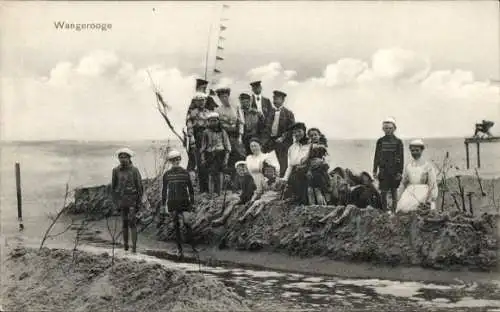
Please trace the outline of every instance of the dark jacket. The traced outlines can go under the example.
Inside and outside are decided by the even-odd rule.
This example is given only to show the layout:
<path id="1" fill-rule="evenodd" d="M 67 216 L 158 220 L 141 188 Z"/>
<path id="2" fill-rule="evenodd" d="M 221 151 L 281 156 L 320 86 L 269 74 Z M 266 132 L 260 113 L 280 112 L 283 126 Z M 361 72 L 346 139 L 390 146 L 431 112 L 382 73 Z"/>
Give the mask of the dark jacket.
<path id="1" fill-rule="evenodd" d="M 131 164 L 127 166 L 120 165 L 112 169 L 112 177 L 111 186 L 112 196 L 115 201 L 127 199 L 128 205 L 138 204 L 142 198 L 143 194 L 143 188 L 141 175 L 138 169 Z"/>
<path id="2" fill-rule="evenodd" d="M 386 135 L 377 140 L 375 153 L 374 158 L 373 173 L 379 169 L 381 175 L 394 175 L 403 173 L 404 163 L 404 147 L 403 143 L 400 139 L 393 135 Z"/>
<path id="3" fill-rule="evenodd" d="M 352 204 L 360 208 L 365 208 L 368 206 L 378 209 L 382 209 L 382 202 L 381 195 L 373 185 L 360 185 L 353 190 L 349 194 L 348 204 Z"/>
<path id="4" fill-rule="evenodd" d="M 261 102 L 263 115 L 264 119 L 267 119 L 271 113 L 272 114 L 274 112 L 272 103 L 271 103 L 270 99 L 267 98 L 261 95 Z M 252 95 L 251 107 L 253 108 L 257 108 L 255 99 L 255 95 Z"/>
<path id="5" fill-rule="evenodd" d="M 163 176 L 162 199 L 162 203 L 163 205 L 170 201 L 183 202 L 187 202 L 188 201 L 192 204 L 194 201 L 194 190 L 189 174 L 187 170 L 181 167 L 173 167 L 166 172 Z"/>
<path id="6" fill-rule="evenodd" d="M 279 137 L 285 135 L 285 140 L 280 144 L 287 148 L 293 143 L 292 132 L 287 130 L 295 123 L 295 118 L 293 112 L 286 107 L 282 107 L 279 119 L 278 127 L 277 136 L 271 138 L 272 132 L 272 126 L 276 109 L 273 107 L 272 111 L 269 115 L 265 122 L 264 133 L 263 135 L 264 139 L 264 143 L 268 148 L 269 150 L 273 150 L 276 148 L 276 144 L 275 140 Z"/>
<path id="7" fill-rule="evenodd" d="M 246 110 L 248 111 L 243 111 L 245 124 L 244 125 L 244 129 L 243 138 L 248 140 L 254 137 L 261 138 L 261 133 L 262 135 L 265 119 L 260 113 L 253 109 Z"/>

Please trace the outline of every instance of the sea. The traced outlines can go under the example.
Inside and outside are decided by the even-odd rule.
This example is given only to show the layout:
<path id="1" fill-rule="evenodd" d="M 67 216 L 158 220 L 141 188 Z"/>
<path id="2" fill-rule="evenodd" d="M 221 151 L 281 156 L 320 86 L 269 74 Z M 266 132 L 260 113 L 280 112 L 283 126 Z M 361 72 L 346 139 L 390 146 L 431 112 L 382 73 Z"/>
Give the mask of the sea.
<path id="1" fill-rule="evenodd" d="M 15 174 L 15 163 L 19 162 L 21 170 L 22 205 L 23 219 L 26 225 L 46 223 L 48 214 L 56 212 L 63 207 L 67 184 L 70 191 L 79 187 L 106 184 L 110 182 L 112 169 L 117 163 L 115 153 L 118 148 L 125 146 L 130 147 L 136 154 L 133 161 L 140 171 L 143 177 L 153 177 L 161 172 L 161 150 L 168 146 L 183 151 L 177 140 L 162 141 L 107 142 L 103 141 L 35 141 L 1 142 L 0 207 L 2 233 L 17 229 L 17 204 Z M 375 144 L 375 140 L 329 140 L 329 159 L 331 168 L 338 166 L 351 169 L 358 172 L 365 171 L 371 172 Z M 466 172 L 465 150 L 463 140 L 459 138 L 446 138 L 444 139 L 427 139 L 426 144 L 425 157 L 433 161 L 437 168 L 441 168 L 446 154 L 449 156 L 449 162 L 455 170 Z M 500 143 L 481 144 L 481 166 L 479 173 L 484 178 L 500 176 Z M 471 145 L 470 159 L 472 168 L 476 167 L 476 155 L 475 146 Z M 406 149 L 405 160 L 410 158 L 408 149 Z M 182 165 L 186 165 L 188 157 L 184 156 Z M 475 170 L 470 169 L 469 174 L 475 174 Z M 409 142 L 404 141 L 406 147 Z M 72 200 L 71 195 L 67 200 Z"/>
<path id="2" fill-rule="evenodd" d="M 144 178 L 153 177 L 161 172 L 161 150 L 167 146 L 182 149 L 176 141 L 95 142 L 83 141 L 45 141 L 41 142 L 1 142 L 0 203 L 0 231 L 3 241 L 10 237 L 37 244 L 50 224 L 50 216 L 58 212 L 65 204 L 66 186 L 70 191 L 79 187 L 106 184 L 110 182 L 112 169 L 118 163 L 114 152 L 125 145 L 135 151 L 134 163 L 139 169 Z M 468 308 L 491 307 L 500 307 L 500 300 L 487 300 L 481 297 L 448 297 L 443 294 L 443 288 L 455 293 L 454 286 L 438 286 L 426 283 L 406 282 L 369 279 L 352 280 L 323 276 L 285 274 L 273 271 L 246 271 L 241 268 L 205 267 L 205 271 L 220 280 L 243 296 L 267 305 L 273 301 L 275 310 L 302 309 L 317 310 L 322 308 L 327 309 L 340 303 L 363 307 L 382 300 L 394 302 L 396 296 L 401 303 L 417 303 L 423 307 L 455 309 L 464 307 L 468 311 L 480 311 Z M 340 166 L 358 171 L 371 171 L 375 140 L 329 140 L 330 167 Z M 439 169 L 447 153 L 455 173 L 475 174 L 475 170 L 465 170 L 465 152 L 463 139 L 426 139 L 425 157 L 432 160 Z M 500 144 L 482 144 L 481 149 L 481 168 L 477 172 L 484 178 L 500 177 Z M 15 167 L 16 162 L 20 164 L 21 174 L 22 207 L 24 230 L 21 235 L 18 230 Z M 161 262 L 170 267 L 186 266 L 186 270 L 197 270 L 196 266 L 166 261 L 140 254 L 132 255 L 122 255 L 130 258 L 134 256 L 146 261 Z M 109 251 L 109 246 L 102 248 L 83 246 L 84 250 Z M 475 151 L 471 145 L 471 164 L 474 169 L 476 163 Z M 429 295 L 431 289 L 439 289 L 435 294 Z M 405 160 L 411 156 L 406 150 Z M 61 242 L 65 246 L 73 242 Z M 374 306 L 373 310 L 385 309 Z M 182 165 L 187 165 L 185 156 Z M 71 192 L 68 200 L 73 200 Z M 118 256 L 123 251 L 117 250 Z"/>

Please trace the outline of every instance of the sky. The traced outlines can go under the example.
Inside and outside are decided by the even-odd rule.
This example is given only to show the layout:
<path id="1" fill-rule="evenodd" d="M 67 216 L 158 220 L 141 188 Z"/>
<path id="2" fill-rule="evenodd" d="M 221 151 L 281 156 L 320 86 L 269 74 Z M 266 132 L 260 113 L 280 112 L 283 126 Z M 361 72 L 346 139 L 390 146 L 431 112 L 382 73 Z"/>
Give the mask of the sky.
<path id="1" fill-rule="evenodd" d="M 271 97 L 273 89 L 279 89 L 288 93 L 286 104 L 300 121 L 311 127 L 318 127 L 330 138 L 374 138 L 381 135 L 381 121 L 388 116 L 396 118 L 398 135 L 404 138 L 455 137 L 472 135 L 474 123 L 486 118 L 500 123 L 500 81 L 499 5 L 497 1 L 425 1 L 401 2 L 379 1 L 257 2 L 227 2 L 229 8 L 222 13 L 227 20 L 222 52 L 224 59 L 218 67 L 222 72 L 215 87 L 228 86 L 232 88 L 232 100 L 236 102 L 239 92 L 249 91 L 248 82 L 262 79 L 265 96 Z M 194 90 L 194 79 L 203 75 L 210 27 L 219 20 L 222 2 L 15 2 L 0 3 L 0 139 L 5 140 L 120 140 L 165 139 L 173 136 L 155 108 L 155 100 L 146 70 L 150 71 L 163 96 L 174 109 L 169 113 L 177 130 L 182 128 L 187 107 Z M 70 23 L 103 23 L 113 25 L 108 31 L 84 30 L 80 31 L 56 29 L 55 22 Z M 217 32 L 212 32 L 209 68 L 213 68 L 214 48 Z"/>

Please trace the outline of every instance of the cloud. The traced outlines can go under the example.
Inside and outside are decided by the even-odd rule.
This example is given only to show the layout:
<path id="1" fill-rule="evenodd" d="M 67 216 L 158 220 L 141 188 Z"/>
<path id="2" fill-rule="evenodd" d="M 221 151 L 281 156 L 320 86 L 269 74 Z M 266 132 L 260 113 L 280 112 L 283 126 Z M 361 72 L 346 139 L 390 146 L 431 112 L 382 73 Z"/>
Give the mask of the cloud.
<path id="1" fill-rule="evenodd" d="M 237 101 L 238 93 L 249 90 L 249 81 L 263 80 L 264 94 L 271 97 L 271 90 L 280 89 L 288 93 L 286 105 L 295 113 L 297 120 L 305 121 L 308 126 L 320 127 L 329 137 L 348 138 L 376 137 L 380 135 L 380 121 L 388 115 L 397 118 L 399 134 L 404 137 L 469 136 L 473 122 L 483 119 L 497 120 L 500 115 L 499 95 L 500 87 L 476 80 L 473 73 L 459 69 L 432 71 L 430 61 L 414 52 L 396 48 L 376 51 L 369 61 L 345 57 L 326 65 L 321 75 L 300 80 L 296 71 L 285 67 L 280 62 L 273 62 L 251 69 L 239 76 L 221 78 L 217 86 L 232 86 L 232 101 Z M 173 108 L 170 114 L 177 129 L 182 128 L 187 107 L 194 89 L 196 75 L 183 72 L 177 68 L 166 68 L 160 64 L 153 64 L 145 68 L 139 68 L 110 51 L 94 51 L 74 63 L 64 61 L 55 65 L 47 77 L 20 78 L 2 77 L 2 139 L 152 139 L 173 137 L 155 107 L 155 98 L 151 88 L 148 72 L 166 100 Z"/>

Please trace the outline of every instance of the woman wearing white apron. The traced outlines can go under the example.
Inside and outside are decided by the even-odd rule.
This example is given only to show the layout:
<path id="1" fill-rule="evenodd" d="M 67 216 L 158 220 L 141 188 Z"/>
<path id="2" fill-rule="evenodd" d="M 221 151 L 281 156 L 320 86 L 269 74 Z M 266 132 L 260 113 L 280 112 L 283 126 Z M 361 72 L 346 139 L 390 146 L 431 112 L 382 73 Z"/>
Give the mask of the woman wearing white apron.
<path id="1" fill-rule="evenodd" d="M 396 213 L 400 211 L 405 212 L 417 210 L 421 204 L 429 204 L 431 209 L 435 209 L 435 204 L 438 194 L 437 179 L 434 167 L 429 161 L 422 159 L 422 154 L 425 148 L 422 140 L 413 140 L 409 146 L 412 158 L 412 160 L 406 166 L 403 174 L 402 187 L 402 194 L 397 205 Z"/>

